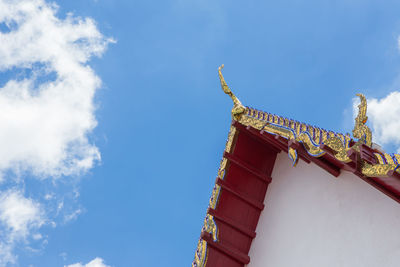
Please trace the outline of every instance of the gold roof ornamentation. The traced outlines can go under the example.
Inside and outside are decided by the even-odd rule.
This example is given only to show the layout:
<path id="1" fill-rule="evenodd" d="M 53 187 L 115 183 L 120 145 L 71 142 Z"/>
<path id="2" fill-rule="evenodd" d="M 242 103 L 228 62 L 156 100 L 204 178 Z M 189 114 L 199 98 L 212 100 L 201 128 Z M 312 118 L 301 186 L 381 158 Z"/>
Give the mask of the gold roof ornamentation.
<path id="1" fill-rule="evenodd" d="M 244 107 L 240 101 L 232 92 L 225 81 L 221 71 L 224 67 L 224 64 L 222 64 L 218 69 L 219 79 L 220 77 L 221 86 L 224 92 L 231 97 L 232 101 L 233 99 L 234 106 L 232 110 L 232 115 L 234 118 L 235 119 L 239 119 L 241 114 L 245 112 L 246 108 Z"/>
<path id="2" fill-rule="evenodd" d="M 195 257 L 192 263 L 192 267 L 203 267 L 206 265 L 207 253 L 207 244 L 205 240 L 200 239 L 196 250 Z M 203 226 L 202 230 L 211 234 L 214 242 L 218 241 L 218 229 L 213 216 L 209 214 L 207 214 L 204 220 Z M 214 209 L 216 208 L 221 188 L 218 184 L 215 184 L 209 202 L 209 208 Z M 230 153 L 232 148 L 233 140 L 235 136 L 236 132 L 236 127 L 231 126 L 226 143 L 224 152 Z M 227 164 L 227 159 L 223 158 L 221 161 L 220 166 L 218 170 L 218 178 L 224 179 L 225 171 Z"/>
<path id="3" fill-rule="evenodd" d="M 357 94 L 360 98 L 361 102 L 358 106 L 359 111 L 355 121 L 353 132 L 353 137 L 358 141 L 354 143 L 349 134 L 345 135 L 313 126 L 269 113 L 243 106 L 239 99 L 234 95 L 226 83 L 221 71 L 224 66 L 223 63 L 218 69 L 222 90 L 232 98 L 234 105 L 232 112 L 233 119 L 246 126 L 250 126 L 259 130 L 283 137 L 289 140 L 296 142 L 301 143 L 310 155 L 314 157 L 322 157 L 326 152 L 321 148 L 321 144 L 327 146 L 335 153 L 335 158 L 344 163 L 350 162 L 351 160 L 348 155 L 349 151 L 352 149 L 359 151 L 359 145 L 364 144 L 372 149 L 372 134 L 366 123 L 368 119 L 367 115 L 367 100 L 363 94 Z M 377 164 L 364 163 L 362 167 L 362 173 L 369 177 L 385 177 L 389 171 L 399 170 L 400 155 L 383 153 L 375 150 L 374 154 Z M 292 161 L 295 167 L 298 161 L 297 151 L 292 147 L 288 147 L 288 154 Z"/>
<path id="4" fill-rule="evenodd" d="M 207 251 L 207 242 L 201 239 L 198 242 L 197 248 L 195 253 L 195 257 L 192 263 L 192 267 L 202 267 L 206 265 Z"/>
<path id="5" fill-rule="evenodd" d="M 221 65 L 218 69 L 218 73 L 223 91 L 230 96 L 234 104 L 232 111 L 233 120 L 236 121 L 242 125 L 251 127 L 261 131 L 267 132 L 280 138 L 285 138 L 288 142 L 288 155 L 295 167 L 299 159 L 298 150 L 300 144 L 311 157 L 323 157 L 328 149 L 334 158 L 344 164 L 354 161 L 354 151 L 358 152 L 356 161 L 360 162 L 355 171 L 366 177 L 381 177 L 383 178 L 391 176 L 395 173 L 400 176 L 400 155 L 384 153 L 373 148 L 372 137 L 371 131 L 366 124 L 367 120 L 367 102 L 364 94 L 357 94 L 360 98 L 361 102 L 358 106 L 359 111 L 355 121 L 353 132 L 353 137 L 358 141 L 354 141 L 349 134 L 343 134 L 330 131 L 314 126 L 258 110 L 250 107 L 243 106 L 239 99 L 234 95 L 226 83 L 221 71 L 224 65 Z M 200 238 L 192 265 L 192 267 L 202 267 L 206 265 L 207 259 L 207 242 Z M 202 232 L 206 232 L 210 234 L 214 242 L 218 242 L 218 228 L 212 215 L 207 214 L 203 225 Z M 221 188 L 218 184 L 215 184 L 209 203 L 209 208 L 215 209 L 219 200 Z M 232 123 L 228 136 L 225 149 L 225 152 L 230 153 L 232 149 L 237 129 Z M 223 181 L 228 163 L 227 157 L 223 157 L 218 172 L 218 177 Z M 366 151 L 372 156 L 367 160 L 362 159 L 360 155 Z"/>
<path id="6" fill-rule="evenodd" d="M 367 102 L 365 96 L 362 94 L 358 94 L 356 95 L 360 97 L 361 102 L 358 106 L 359 110 L 357 117 L 355 119 L 355 125 L 353 131 L 353 136 L 358 139 L 363 143 L 371 147 L 372 145 L 372 134 L 370 129 L 364 124 L 367 122 L 368 118 L 366 114 L 367 112 Z"/>
<path id="7" fill-rule="evenodd" d="M 321 148 L 321 144 L 325 144 L 336 152 L 335 157 L 341 161 L 349 163 L 350 159 L 347 155 L 347 152 L 350 148 L 350 142 L 351 138 L 348 134 L 345 135 L 302 123 L 265 112 L 259 111 L 249 107 L 246 107 L 246 113 L 237 121 L 246 126 L 250 126 L 259 130 L 283 137 L 286 139 L 301 143 L 310 155 L 314 157 L 322 157 L 326 152 Z M 298 161 L 297 153 L 294 148 L 290 147 L 289 146 L 288 151 L 289 157 L 292 159 L 294 167 Z"/>
<path id="8" fill-rule="evenodd" d="M 344 163 L 351 161 L 348 154 L 351 149 L 359 150 L 359 146 L 363 144 L 371 148 L 372 141 L 370 129 L 365 125 L 365 122 L 355 126 L 355 138 L 362 136 L 357 142 L 353 141 L 349 134 L 345 135 L 313 126 L 258 110 L 246 106 L 246 112 L 240 118 L 238 122 L 246 126 L 250 126 L 259 130 L 268 132 L 302 144 L 309 154 L 314 157 L 321 157 L 326 153 L 321 146 L 325 145 L 333 150 L 336 159 Z M 361 168 L 361 173 L 368 177 L 386 177 L 390 171 L 399 171 L 400 155 L 384 153 L 374 150 L 374 156 L 377 164 L 371 164 L 364 161 Z M 293 148 L 289 147 L 288 154 L 292 160 L 295 166 L 298 160 L 297 153 Z M 358 118 L 362 118 L 364 110 L 362 110 Z"/>

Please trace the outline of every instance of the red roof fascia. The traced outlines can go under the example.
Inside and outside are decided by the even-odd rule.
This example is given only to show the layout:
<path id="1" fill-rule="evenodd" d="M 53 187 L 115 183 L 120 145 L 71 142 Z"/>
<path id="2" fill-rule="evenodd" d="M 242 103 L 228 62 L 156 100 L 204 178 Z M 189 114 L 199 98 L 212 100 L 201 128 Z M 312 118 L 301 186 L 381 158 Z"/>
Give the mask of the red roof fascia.
<path id="1" fill-rule="evenodd" d="M 234 120 L 231 125 L 237 129 L 230 153 L 225 152 L 224 156 L 228 161 L 224 176 L 216 178 L 216 184 L 221 187 L 217 204 L 214 209 L 209 208 L 207 214 L 213 216 L 218 232 L 215 242 L 210 233 L 203 231 L 200 239 L 206 241 L 207 247 L 205 267 L 243 267 L 250 262 L 249 251 L 253 240 L 256 236 L 256 230 L 259 218 L 264 206 L 264 200 L 269 185 L 277 154 L 283 151 L 287 153 L 289 146 L 297 150 L 299 158 L 308 163 L 314 163 L 337 178 L 342 170 L 350 171 L 371 185 L 398 202 L 400 202 L 400 175 L 395 171 L 388 177 L 383 178 L 375 177 L 365 177 L 360 171 L 360 160 L 373 161 L 373 151 L 367 146 L 362 146 L 359 152 L 350 150 L 349 155 L 352 161 L 348 163 L 343 163 L 335 158 L 331 149 L 323 145 L 320 147 L 327 153 L 320 157 L 310 156 L 301 144 L 286 139 L 280 136 L 257 130 L 249 126 L 245 126 Z"/>

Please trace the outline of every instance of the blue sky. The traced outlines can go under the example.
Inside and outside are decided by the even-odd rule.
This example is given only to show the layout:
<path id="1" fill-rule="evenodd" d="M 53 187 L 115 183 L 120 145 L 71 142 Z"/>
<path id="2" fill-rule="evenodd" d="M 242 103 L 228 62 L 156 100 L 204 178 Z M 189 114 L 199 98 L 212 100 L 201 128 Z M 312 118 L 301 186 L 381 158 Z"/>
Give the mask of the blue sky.
<path id="1" fill-rule="evenodd" d="M 340 132 L 351 132 L 353 101 L 356 93 L 363 92 L 371 102 L 370 126 L 374 128 L 375 138 L 389 152 L 396 152 L 400 143 L 396 118 L 400 115 L 399 77 L 400 63 L 399 40 L 400 30 L 399 1 L 182 1 L 91 0 L 71 1 L 29 1 L 42 9 L 23 11 L 34 19 L 15 23 L 10 15 L 25 1 L 13 1 L 0 11 L 0 30 L 4 36 L 16 32 L 22 41 L 10 35 L 0 43 L 0 113 L 7 114 L 6 118 L 0 118 L 0 146 L 4 148 L 0 158 L 0 232 L 0 243 L 10 254 L 0 253 L 0 266 L 74 267 L 133 266 L 189 266 L 192 261 L 230 123 L 231 100 L 220 89 L 216 67 L 225 63 L 224 75 L 228 84 L 243 104 Z M 22 26 L 31 27 L 30 22 L 47 38 L 45 43 L 38 38 L 32 49 L 24 40 L 27 34 L 35 40 L 35 31 L 24 32 Z M 54 12 L 43 20 L 35 20 L 44 9 Z M 0 0 L 1 6 L 8 1 Z"/>

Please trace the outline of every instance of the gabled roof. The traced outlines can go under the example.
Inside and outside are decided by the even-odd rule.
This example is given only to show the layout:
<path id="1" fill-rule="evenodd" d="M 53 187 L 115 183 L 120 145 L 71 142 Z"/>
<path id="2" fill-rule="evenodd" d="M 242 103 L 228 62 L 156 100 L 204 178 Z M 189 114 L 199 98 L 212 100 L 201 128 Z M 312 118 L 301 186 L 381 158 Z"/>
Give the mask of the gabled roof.
<path id="1" fill-rule="evenodd" d="M 218 69 L 222 88 L 232 99 L 234 104 L 232 111 L 232 122 L 225 149 L 209 204 L 206 216 L 192 266 L 243 266 L 251 261 L 248 255 L 252 240 L 257 236 L 255 232 L 260 214 L 264 206 L 263 202 L 270 182 L 276 156 L 281 151 L 287 152 L 295 167 L 299 159 L 314 163 L 336 177 L 340 175 L 341 170 L 350 171 L 396 201 L 400 203 L 400 174 L 399 170 L 400 154 L 389 154 L 382 151 L 373 143 L 370 129 L 365 125 L 367 118 L 366 114 L 367 106 L 366 99 L 362 94 L 358 94 L 361 100 L 353 132 L 354 140 L 349 134 L 345 135 L 244 106 L 228 87 L 221 73 L 222 66 Z"/>

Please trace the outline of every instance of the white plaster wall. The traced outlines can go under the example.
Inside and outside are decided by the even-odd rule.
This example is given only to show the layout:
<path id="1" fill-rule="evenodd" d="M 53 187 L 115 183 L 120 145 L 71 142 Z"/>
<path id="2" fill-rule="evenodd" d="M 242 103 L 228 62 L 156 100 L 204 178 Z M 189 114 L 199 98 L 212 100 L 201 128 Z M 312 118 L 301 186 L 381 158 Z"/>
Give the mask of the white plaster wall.
<path id="1" fill-rule="evenodd" d="M 250 252 L 251 260 L 247 267 L 329 267 L 333 266 L 364 267 L 400 267 L 400 205 L 351 173 L 343 172 L 337 179 L 312 163 L 308 164 L 300 160 L 297 167 L 292 167 L 286 153 L 279 153 L 272 176 L 273 180 L 268 189 L 265 201 L 265 208 L 261 215 L 257 229 L 257 235 L 253 242 Z"/>

